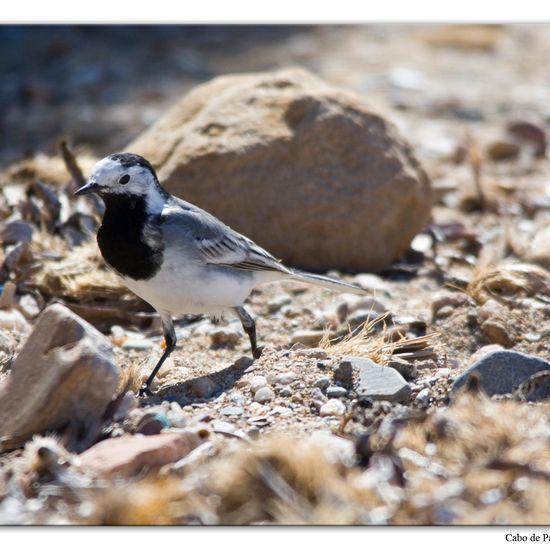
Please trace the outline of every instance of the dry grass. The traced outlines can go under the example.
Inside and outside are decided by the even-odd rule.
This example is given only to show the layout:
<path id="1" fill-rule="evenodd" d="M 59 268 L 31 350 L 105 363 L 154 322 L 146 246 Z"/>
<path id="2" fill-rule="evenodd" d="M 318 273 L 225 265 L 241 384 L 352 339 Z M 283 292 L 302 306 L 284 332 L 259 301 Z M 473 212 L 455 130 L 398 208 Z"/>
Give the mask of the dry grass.
<path id="1" fill-rule="evenodd" d="M 513 303 L 520 299 L 528 297 L 536 297 L 550 302 L 550 273 L 540 267 L 528 264 L 512 264 L 487 267 L 477 270 L 467 288 L 467 293 L 480 305 L 491 299 L 495 299 L 507 303 Z"/>
<path id="2" fill-rule="evenodd" d="M 67 252 L 62 260 L 45 261 L 42 269 L 34 275 L 31 284 L 46 296 L 56 296 L 80 303 L 87 303 L 99 300 L 115 301 L 123 298 L 129 294 L 114 273 L 105 269 L 104 264 L 100 257 L 96 244 L 90 241 Z"/>
<path id="3" fill-rule="evenodd" d="M 433 343 L 438 333 L 432 333 L 414 338 L 403 337 L 396 341 L 390 341 L 387 323 L 386 325 L 387 315 L 383 315 L 376 319 L 364 323 L 360 329 L 353 331 L 349 330 L 345 336 L 335 339 L 331 337 L 330 332 L 326 331 L 318 347 L 329 351 L 332 356 L 353 356 L 366 357 L 378 364 L 383 365 L 387 364 L 393 356 L 399 356 L 404 359 L 417 360 L 435 357 L 436 353 L 433 347 Z M 382 325 L 382 330 L 378 332 L 378 325 Z"/>
<path id="4" fill-rule="evenodd" d="M 41 153 L 29 158 L 25 159 L 10 166 L 0 174 L 0 186 L 3 182 L 18 183 L 30 183 L 39 180 L 56 185 L 62 185 L 67 183 L 70 177 L 63 160 L 60 156 L 49 156 Z M 89 174 L 98 159 L 86 152 L 84 152 L 78 155 L 78 162 L 84 174 Z"/>

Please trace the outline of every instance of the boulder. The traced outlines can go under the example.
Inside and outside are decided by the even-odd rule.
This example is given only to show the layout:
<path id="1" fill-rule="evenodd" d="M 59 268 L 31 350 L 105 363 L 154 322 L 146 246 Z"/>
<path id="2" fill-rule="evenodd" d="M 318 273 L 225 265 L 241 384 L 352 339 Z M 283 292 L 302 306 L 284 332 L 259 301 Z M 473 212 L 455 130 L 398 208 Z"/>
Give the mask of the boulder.
<path id="1" fill-rule="evenodd" d="M 0 389 L 0 450 L 19 445 L 34 434 L 71 426 L 88 426 L 100 420 L 115 393 L 119 376 L 111 344 L 97 329 L 60 304 L 55 304 L 46 308 L 38 318 L 33 330 L 13 364 L 9 376 Z"/>
<path id="2" fill-rule="evenodd" d="M 413 237 L 426 226 L 430 218 L 432 195 L 429 179 L 415 157 L 410 146 L 391 123 L 361 95 L 332 86 L 303 69 L 288 69 L 274 72 L 222 76 L 194 89 L 126 149 L 144 156 L 158 169 L 159 179 L 169 191 L 209 211 L 291 265 L 314 270 L 338 269 L 360 271 L 382 270 L 407 249 Z"/>

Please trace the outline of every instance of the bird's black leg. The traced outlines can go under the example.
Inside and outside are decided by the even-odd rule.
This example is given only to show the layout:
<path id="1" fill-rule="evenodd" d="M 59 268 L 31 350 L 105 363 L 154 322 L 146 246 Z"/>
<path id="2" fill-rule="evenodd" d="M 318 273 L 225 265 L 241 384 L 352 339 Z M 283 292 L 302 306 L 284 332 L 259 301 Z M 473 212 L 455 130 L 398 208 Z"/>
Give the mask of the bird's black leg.
<path id="1" fill-rule="evenodd" d="M 157 373 L 165 361 L 176 347 L 177 338 L 171 316 L 167 314 L 161 314 L 162 323 L 166 346 L 164 352 L 148 378 L 139 391 L 139 395 L 142 396 L 151 395 L 149 388 Z"/>
<path id="2" fill-rule="evenodd" d="M 234 309 L 236 313 L 240 320 L 244 330 L 247 334 L 250 340 L 251 348 L 254 358 L 258 359 L 261 355 L 261 348 L 258 348 L 257 344 L 256 333 L 256 328 L 254 320 L 244 307 L 236 307 Z"/>

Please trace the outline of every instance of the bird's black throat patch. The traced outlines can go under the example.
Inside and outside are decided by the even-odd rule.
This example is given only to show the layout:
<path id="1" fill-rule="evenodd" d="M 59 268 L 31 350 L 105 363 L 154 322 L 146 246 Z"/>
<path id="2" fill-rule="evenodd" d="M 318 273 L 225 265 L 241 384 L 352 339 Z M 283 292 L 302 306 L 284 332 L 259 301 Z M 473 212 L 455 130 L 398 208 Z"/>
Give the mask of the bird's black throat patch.
<path id="1" fill-rule="evenodd" d="M 102 224 L 98 230 L 97 239 L 100 250 L 106 262 L 121 275 L 137 280 L 146 280 L 154 276 L 160 268 L 163 258 L 163 250 L 161 238 L 154 246 L 150 242 L 155 233 L 148 234 L 149 239 L 145 240 L 144 231 L 148 225 L 149 217 L 146 211 L 146 205 L 144 197 L 131 197 L 121 194 L 107 194 L 102 196 L 106 206 Z"/>

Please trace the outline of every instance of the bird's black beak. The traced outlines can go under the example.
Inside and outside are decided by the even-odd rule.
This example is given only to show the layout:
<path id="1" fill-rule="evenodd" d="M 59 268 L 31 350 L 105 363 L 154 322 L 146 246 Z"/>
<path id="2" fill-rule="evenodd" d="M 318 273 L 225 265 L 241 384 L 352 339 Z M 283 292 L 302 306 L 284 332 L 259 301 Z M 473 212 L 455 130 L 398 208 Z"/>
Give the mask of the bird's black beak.
<path id="1" fill-rule="evenodd" d="M 97 193 L 100 189 L 100 185 L 96 182 L 94 181 L 90 181 L 76 191 L 74 194 L 79 196 L 93 193 Z"/>

